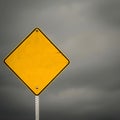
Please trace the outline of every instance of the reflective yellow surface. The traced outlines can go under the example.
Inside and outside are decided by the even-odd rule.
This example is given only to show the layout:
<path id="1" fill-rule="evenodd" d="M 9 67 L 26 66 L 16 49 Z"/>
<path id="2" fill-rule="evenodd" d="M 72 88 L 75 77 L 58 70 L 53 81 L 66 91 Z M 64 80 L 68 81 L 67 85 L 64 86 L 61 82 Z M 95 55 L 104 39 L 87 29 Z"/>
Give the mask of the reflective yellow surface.
<path id="1" fill-rule="evenodd" d="M 29 87 L 32 92 L 36 95 L 40 94 L 45 87 L 62 71 L 69 63 L 69 61 L 60 51 L 40 30 L 41 29 L 35 28 L 32 33 L 24 40 L 6 57 L 5 62 L 12 71 Z"/>

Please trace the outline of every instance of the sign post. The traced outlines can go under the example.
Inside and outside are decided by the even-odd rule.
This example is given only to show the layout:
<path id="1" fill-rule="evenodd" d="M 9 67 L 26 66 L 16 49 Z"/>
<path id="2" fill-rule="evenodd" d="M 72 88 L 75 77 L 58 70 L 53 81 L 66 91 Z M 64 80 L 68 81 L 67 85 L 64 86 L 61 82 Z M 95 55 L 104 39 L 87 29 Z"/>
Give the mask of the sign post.
<path id="1" fill-rule="evenodd" d="M 35 98 L 35 120 L 39 120 L 39 96 L 36 95 Z"/>
<path id="2" fill-rule="evenodd" d="M 36 112 L 35 116 L 36 120 L 39 120 L 39 97 L 38 95 L 55 79 L 64 69 L 69 63 L 69 61 L 67 57 L 53 44 L 50 40 L 39 28 L 35 28 L 17 47 L 6 57 L 4 61 L 5 63 L 20 79 L 35 95 L 35 112 Z"/>

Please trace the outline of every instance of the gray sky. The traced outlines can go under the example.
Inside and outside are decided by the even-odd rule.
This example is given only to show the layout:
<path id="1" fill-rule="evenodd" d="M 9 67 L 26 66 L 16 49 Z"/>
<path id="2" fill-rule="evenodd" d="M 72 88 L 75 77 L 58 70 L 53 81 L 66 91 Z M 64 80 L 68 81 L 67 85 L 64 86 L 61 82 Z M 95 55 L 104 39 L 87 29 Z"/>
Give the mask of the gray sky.
<path id="1" fill-rule="evenodd" d="M 119 120 L 120 118 L 120 46 L 120 4 L 120 0 L 33 0 L 11 0 L 9 1 L 5 0 L 1 0 L 0 3 L 0 46 L 0 63 L 1 67 L 0 72 L 0 119 L 3 120 L 16 120 L 34 120 L 34 96 L 32 92 L 9 70 L 3 62 L 3 60 L 10 52 L 13 49 L 36 27 L 39 27 L 56 45 L 70 60 L 70 65 L 45 89 L 40 96 L 40 119 L 49 120 L 47 119 L 68 120 Z"/>

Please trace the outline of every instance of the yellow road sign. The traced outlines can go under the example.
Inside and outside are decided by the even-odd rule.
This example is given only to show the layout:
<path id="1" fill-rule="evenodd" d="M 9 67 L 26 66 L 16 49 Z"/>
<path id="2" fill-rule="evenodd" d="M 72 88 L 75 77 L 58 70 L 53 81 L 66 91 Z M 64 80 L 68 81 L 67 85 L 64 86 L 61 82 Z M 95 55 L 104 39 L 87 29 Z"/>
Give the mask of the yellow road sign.
<path id="1" fill-rule="evenodd" d="M 39 95 L 51 82 L 69 63 L 69 61 L 61 51 L 51 42 L 39 28 L 35 28 L 28 36 L 6 57 L 4 61 L 9 68 L 23 81 L 35 95 Z"/>

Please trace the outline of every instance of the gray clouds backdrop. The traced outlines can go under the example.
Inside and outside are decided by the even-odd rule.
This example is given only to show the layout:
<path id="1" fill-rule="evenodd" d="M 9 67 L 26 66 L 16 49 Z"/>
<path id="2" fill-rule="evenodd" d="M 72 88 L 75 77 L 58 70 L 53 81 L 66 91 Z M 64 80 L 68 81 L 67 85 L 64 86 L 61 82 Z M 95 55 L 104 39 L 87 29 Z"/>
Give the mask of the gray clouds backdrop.
<path id="1" fill-rule="evenodd" d="M 70 64 L 40 95 L 40 119 L 47 120 L 49 119 L 66 120 L 120 120 L 120 1 L 118 0 L 33 0 L 0 0 L 0 67 L 1 65 L 0 74 L 0 120 L 16 120 L 34 120 L 34 96 L 31 92 L 6 66 L 3 62 L 4 58 L 36 27 L 39 27 L 52 41 L 70 60 Z"/>

